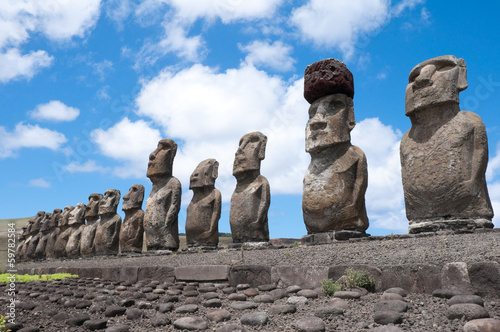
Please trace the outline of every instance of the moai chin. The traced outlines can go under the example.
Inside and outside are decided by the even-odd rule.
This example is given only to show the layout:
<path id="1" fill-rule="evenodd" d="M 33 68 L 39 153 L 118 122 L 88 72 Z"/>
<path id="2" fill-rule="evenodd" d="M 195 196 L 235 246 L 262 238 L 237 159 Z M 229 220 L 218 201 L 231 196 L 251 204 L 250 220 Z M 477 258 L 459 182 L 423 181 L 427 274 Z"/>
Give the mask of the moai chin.
<path id="1" fill-rule="evenodd" d="M 66 206 L 61 214 L 58 225 L 59 230 L 57 238 L 54 245 L 54 257 L 57 258 L 67 257 L 66 248 L 67 242 L 73 230 L 69 226 L 69 221 L 70 213 L 76 208 L 73 206 Z"/>
<path id="2" fill-rule="evenodd" d="M 144 218 L 144 212 L 142 209 L 142 205 L 144 198 L 145 189 L 143 185 L 139 184 L 133 184 L 130 188 L 128 193 L 123 198 L 122 210 L 125 212 L 125 217 L 122 225 L 120 231 L 119 241 L 120 245 L 120 252 L 134 252 L 141 253 L 143 248 Z"/>
<path id="3" fill-rule="evenodd" d="M 233 167 L 233 174 L 237 181 L 236 188 L 231 197 L 230 214 L 230 224 L 233 243 L 256 242 L 269 242 L 268 211 L 270 204 L 270 189 L 269 184 L 266 178 L 260 174 L 261 161 L 265 158 L 265 151 L 267 143 L 267 137 L 263 134 L 259 132 L 253 132 L 243 136 L 240 140 L 238 148 L 236 152 Z"/>
<path id="4" fill-rule="evenodd" d="M 108 189 L 100 201 L 98 208 L 100 219 L 97 225 L 94 239 L 95 251 L 95 255 L 115 255 L 119 253 L 119 237 L 122 219 L 117 213 L 117 208 L 120 201 L 121 195 L 120 191 L 115 189 Z"/>
<path id="5" fill-rule="evenodd" d="M 178 215 L 181 203 L 181 184 L 179 180 L 172 176 L 173 163 L 177 149 L 177 145 L 172 139 L 163 139 L 158 142 L 157 148 L 150 154 L 147 171 L 147 177 L 152 181 L 152 190 L 146 202 L 146 209 L 144 219 L 144 225 L 147 250 L 177 250 L 179 247 L 178 222 Z"/>
<path id="6" fill-rule="evenodd" d="M 219 163 L 214 159 L 208 159 L 199 163 L 190 178 L 190 189 L 193 190 L 193 197 L 187 209 L 186 222 L 186 238 L 188 247 L 198 246 L 216 248 L 219 240 L 218 231 L 218 224 L 221 214 L 221 204 L 222 200 L 220 191 L 215 188 L 215 181 L 218 176 L 218 169 Z"/>
<path id="7" fill-rule="evenodd" d="M 95 255 L 95 249 L 94 242 L 95 234 L 97 227 L 97 222 L 99 218 L 98 207 L 99 209 L 99 203 L 103 196 L 102 194 L 98 193 L 93 193 L 89 195 L 88 202 L 86 206 L 85 217 L 86 223 L 85 227 L 82 232 L 81 236 L 80 245 L 80 252 L 83 257 L 89 257 Z"/>
<path id="8" fill-rule="evenodd" d="M 308 234 L 345 230 L 356 231 L 363 235 L 369 224 L 365 204 L 365 194 L 367 187 L 367 164 L 365 155 L 361 149 L 351 144 L 350 139 L 350 133 L 355 125 L 353 98 L 354 94 L 353 76 L 344 63 L 335 59 L 325 59 L 310 65 L 305 69 L 304 97 L 311 105 L 309 109 L 309 119 L 307 123 L 305 132 L 306 140 L 306 150 L 311 156 L 311 161 L 303 181 L 303 192 L 302 207 L 304 221 Z"/>
<path id="9" fill-rule="evenodd" d="M 80 257 L 80 250 L 81 236 L 83 231 L 85 227 L 85 220 L 84 218 L 86 210 L 86 207 L 84 203 L 78 203 L 73 211 L 71 211 L 68 223 L 72 231 L 72 232 L 67 242 L 66 248 L 67 258 L 75 258 Z"/>
<path id="10" fill-rule="evenodd" d="M 487 136 L 484 124 L 477 114 L 459 109 L 459 93 L 467 88 L 466 65 L 464 60 L 448 55 L 430 59 L 419 64 L 410 72 L 405 99 L 405 115 L 410 118 L 412 126 L 403 136 L 400 147 L 400 152 L 405 203 L 410 233 L 428 232 L 443 229 L 457 229 L 492 228 L 493 212 L 486 185 L 485 174 L 488 158 Z"/>

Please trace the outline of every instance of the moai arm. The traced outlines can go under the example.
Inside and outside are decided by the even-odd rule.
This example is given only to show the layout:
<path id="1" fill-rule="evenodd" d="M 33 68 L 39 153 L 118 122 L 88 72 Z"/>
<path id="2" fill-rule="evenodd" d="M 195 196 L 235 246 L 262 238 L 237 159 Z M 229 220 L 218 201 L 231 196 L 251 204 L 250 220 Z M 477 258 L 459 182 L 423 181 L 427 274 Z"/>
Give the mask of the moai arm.
<path id="1" fill-rule="evenodd" d="M 221 194 L 219 190 L 215 189 L 214 190 L 213 194 L 214 192 L 213 210 L 210 223 L 210 229 L 208 233 L 208 235 L 210 235 L 218 231 L 218 222 L 220 218 L 221 214 Z"/>
<path id="2" fill-rule="evenodd" d="M 270 204 L 270 187 L 268 181 L 262 177 L 260 186 L 258 192 L 260 192 L 260 202 L 257 214 L 256 219 L 252 224 L 252 226 L 260 228 L 262 223 L 267 220 L 267 214 Z"/>
<path id="3" fill-rule="evenodd" d="M 484 124 L 478 115 L 474 113 L 470 112 L 465 112 L 467 117 L 469 118 L 474 125 L 474 128 L 472 133 L 473 143 L 473 153 L 471 165 L 471 176 L 469 180 L 473 181 L 480 178 L 485 172 L 488 161 L 488 150 L 487 135 L 486 130 Z"/>
<path id="4" fill-rule="evenodd" d="M 180 209 L 182 192 L 180 183 L 176 178 L 172 178 L 171 198 L 170 205 L 167 212 L 165 222 L 166 220 L 166 226 L 170 228 L 171 226 L 172 228 L 172 223 L 176 220 Z"/>
<path id="5" fill-rule="evenodd" d="M 364 200 L 364 196 L 367 188 L 368 181 L 367 162 L 366 157 L 362 150 L 355 146 L 353 147 L 360 157 L 357 163 L 357 171 L 355 183 L 353 193 L 353 207 L 355 207 L 355 211 L 359 211 L 362 206 Z"/>

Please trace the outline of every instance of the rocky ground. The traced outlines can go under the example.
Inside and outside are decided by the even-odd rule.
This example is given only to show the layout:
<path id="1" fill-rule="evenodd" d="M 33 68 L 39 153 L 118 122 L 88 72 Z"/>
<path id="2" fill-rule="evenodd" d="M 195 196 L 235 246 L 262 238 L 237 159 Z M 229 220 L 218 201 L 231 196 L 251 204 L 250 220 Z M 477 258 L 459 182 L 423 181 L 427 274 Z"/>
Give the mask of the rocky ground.
<path id="1" fill-rule="evenodd" d="M 448 298 L 455 294 L 443 292 L 439 294 L 406 294 L 399 288 L 386 293 L 367 293 L 360 290 L 328 297 L 320 289 L 306 290 L 296 286 L 277 290 L 274 285 L 263 285 L 253 288 L 242 285 L 233 288 L 226 284 L 194 283 L 168 283 L 159 280 L 143 281 L 135 283 L 78 278 L 58 281 L 17 284 L 16 323 L 23 325 L 24 331 L 88 331 L 94 329 L 110 331 L 174 331 L 197 328 L 204 331 L 461 331 L 476 331 L 463 329 L 467 321 L 488 316 L 494 319 L 495 328 L 486 331 L 500 331 L 500 299 L 476 296 Z M 314 246 L 290 246 L 279 249 L 255 250 L 226 250 L 202 253 L 150 254 L 139 257 L 131 256 L 25 263 L 19 267 L 44 267 L 147 266 L 154 265 L 177 266 L 203 264 L 224 264 L 231 265 L 256 264 L 276 266 L 296 265 L 307 266 L 327 266 L 347 264 L 368 264 L 374 266 L 405 264 L 444 264 L 450 262 L 467 262 L 500 261 L 500 232 L 495 230 L 482 233 L 454 235 L 450 233 L 419 235 L 391 236 Z M 5 309 L 9 299 L 6 292 L 8 286 L 0 286 L 1 307 Z"/>

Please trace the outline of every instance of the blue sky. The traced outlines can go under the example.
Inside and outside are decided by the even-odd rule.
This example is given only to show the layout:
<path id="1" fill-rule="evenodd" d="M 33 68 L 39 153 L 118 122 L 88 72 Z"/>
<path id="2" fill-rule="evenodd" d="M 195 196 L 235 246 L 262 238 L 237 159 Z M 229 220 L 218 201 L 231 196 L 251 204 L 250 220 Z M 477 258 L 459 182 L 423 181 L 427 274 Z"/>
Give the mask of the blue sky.
<path id="1" fill-rule="evenodd" d="M 262 173 L 270 182 L 272 197 L 269 218 L 270 237 L 300 237 L 306 233 L 301 210 L 302 179 L 310 159 L 304 148 L 304 135 L 308 106 L 303 97 L 303 71 L 308 64 L 331 57 L 343 60 L 354 75 L 356 128 L 352 131 L 352 142 L 364 150 L 369 164 L 369 182 L 366 198 L 371 234 L 407 233 L 399 161 L 399 140 L 411 124 L 404 114 L 404 94 L 410 71 L 417 64 L 432 57 L 449 54 L 464 58 L 467 64 L 469 88 L 460 94 L 461 108 L 479 113 L 487 128 L 490 158 L 487 174 L 490 195 L 496 211 L 500 211 L 500 64 L 497 56 L 500 50 L 500 24 L 497 18 L 500 4 L 492 2 L 400 0 L 314 0 L 304 1 L 270 0 L 108 0 L 7 0 L 0 3 L 0 156 L 2 185 L 0 219 L 22 217 L 88 201 L 88 194 L 113 188 L 125 195 L 132 184 L 144 184 L 148 196 L 152 184 L 145 175 L 149 156 L 160 138 L 172 138 L 180 145 L 173 168 L 183 187 L 182 208 L 179 219 L 180 231 L 184 229 L 186 208 L 192 196 L 188 188 L 189 176 L 199 162 L 208 158 L 216 158 L 220 162 L 219 177 L 215 185 L 222 191 L 224 206 L 218 230 L 229 233 L 229 200 L 236 183 L 231 174 L 232 163 L 239 139 L 247 132 L 259 130 L 268 136 L 266 158 L 262 163 Z M 494 217 L 495 226 L 500 227 L 500 217 Z"/>

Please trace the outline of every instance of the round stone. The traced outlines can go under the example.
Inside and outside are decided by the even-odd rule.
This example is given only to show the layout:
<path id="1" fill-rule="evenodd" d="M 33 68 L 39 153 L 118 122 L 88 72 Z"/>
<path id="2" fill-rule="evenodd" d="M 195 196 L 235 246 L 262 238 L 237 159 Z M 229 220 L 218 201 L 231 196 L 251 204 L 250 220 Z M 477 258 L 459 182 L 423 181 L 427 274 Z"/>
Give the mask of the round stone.
<path id="1" fill-rule="evenodd" d="M 498 319 L 489 318 L 485 318 L 483 319 L 478 319 L 472 320 L 466 323 L 463 328 L 463 332 L 495 332 L 500 331 L 500 320 Z"/>
<path id="2" fill-rule="evenodd" d="M 394 324 L 401 324 L 403 320 L 400 313 L 395 311 L 377 311 L 376 313 L 375 311 L 374 319 L 375 323 L 383 325 Z"/>
<path id="3" fill-rule="evenodd" d="M 302 288 L 300 286 L 296 285 L 291 285 L 293 286 L 290 286 L 286 288 L 286 292 L 290 294 L 292 293 L 296 293 L 300 291 Z"/>
<path id="4" fill-rule="evenodd" d="M 408 309 L 408 305 L 406 302 L 398 300 L 383 300 L 385 301 L 380 301 L 374 304 L 374 310 L 375 312 L 382 311 L 392 311 L 402 313 L 402 312 L 406 312 Z"/>
<path id="5" fill-rule="evenodd" d="M 271 296 L 267 294 L 262 294 L 264 295 L 258 295 L 254 297 L 254 301 L 258 303 L 274 303 L 274 298 Z"/>
<path id="6" fill-rule="evenodd" d="M 268 321 L 268 316 L 266 312 L 250 312 L 252 313 L 247 313 L 242 316 L 240 320 L 241 324 L 245 325 L 254 326 L 260 326 L 265 325 Z"/>
<path id="7" fill-rule="evenodd" d="M 314 299 L 314 298 L 318 298 L 318 293 L 314 290 L 305 289 L 300 291 L 296 294 L 299 296 L 303 296 L 307 298 Z"/>
<path id="8" fill-rule="evenodd" d="M 304 98 L 310 103 L 324 96 L 339 93 L 347 95 L 353 99 L 354 93 L 354 88 L 353 75 L 343 62 L 336 59 L 329 58 L 314 63 L 306 67 L 304 75 Z"/>
<path id="9" fill-rule="evenodd" d="M 402 288 L 400 287 L 392 287 L 394 288 L 390 288 L 384 291 L 384 293 L 392 293 L 401 295 L 402 297 L 406 297 L 408 294 L 408 292 Z"/>
<path id="10" fill-rule="evenodd" d="M 294 305 L 272 305 L 269 309 L 268 311 L 269 315 L 287 314 L 296 312 L 296 306 Z"/>
<path id="11" fill-rule="evenodd" d="M 174 310 L 178 313 L 193 313 L 197 311 L 198 310 L 198 306 L 195 304 L 188 304 L 181 306 Z"/>
<path id="12" fill-rule="evenodd" d="M 298 331 L 303 332 L 320 332 L 325 331 L 325 325 L 324 321 L 320 318 L 316 317 L 306 317 L 295 322 L 295 326 Z"/>
<path id="13" fill-rule="evenodd" d="M 231 293 L 227 298 L 228 300 L 233 301 L 245 301 L 247 300 L 247 296 L 245 294 L 241 293 Z"/>
<path id="14" fill-rule="evenodd" d="M 258 304 L 254 302 L 238 301 L 240 302 L 234 302 L 230 304 L 231 308 L 238 310 L 245 310 L 254 309 L 258 307 Z"/>
<path id="15" fill-rule="evenodd" d="M 306 297 L 300 296 L 292 296 L 288 298 L 287 302 L 288 304 L 297 305 L 306 304 L 308 303 L 308 299 Z"/>
<path id="16" fill-rule="evenodd" d="M 199 317 L 183 317 L 174 321 L 174 327 L 179 329 L 194 330 L 204 330 L 208 328 L 208 324 L 206 321 Z"/>
<path id="17" fill-rule="evenodd" d="M 332 306 L 327 306 L 325 307 L 321 307 L 314 310 L 314 312 L 315 316 L 325 320 L 329 320 L 334 319 L 335 316 L 343 315 L 344 311 L 344 309 Z"/>
<path id="18" fill-rule="evenodd" d="M 126 312 L 126 316 L 128 320 L 135 320 L 140 319 L 143 315 L 143 313 L 141 309 L 135 308 L 128 308 Z"/>
<path id="19" fill-rule="evenodd" d="M 456 304 L 449 307 L 447 313 L 447 317 L 450 319 L 460 319 L 465 318 L 465 320 L 470 320 L 484 318 L 489 318 L 489 315 L 485 308 L 477 304 L 467 303 L 460 304 Z"/>
<path id="20" fill-rule="evenodd" d="M 394 293 L 383 293 L 380 298 L 382 300 L 397 300 L 404 301 L 404 299 L 401 295 Z"/>
<path id="21" fill-rule="evenodd" d="M 483 299 L 479 296 L 475 295 L 457 295 L 448 300 L 448 305 L 451 306 L 456 304 L 467 303 L 473 303 L 484 307 L 484 303 Z"/>
<path id="22" fill-rule="evenodd" d="M 342 299 L 358 299 L 361 297 L 361 293 L 353 291 L 338 291 L 334 293 L 334 297 L 335 297 Z"/>
<path id="23" fill-rule="evenodd" d="M 207 314 L 207 318 L 212 321 L 216 323 L 223 322 L 221 321 L 226 321 L 231 319 L 231 315 L 230 312 L 224 309 L 221 309 L 217 310 L 209 311 Z"/>

